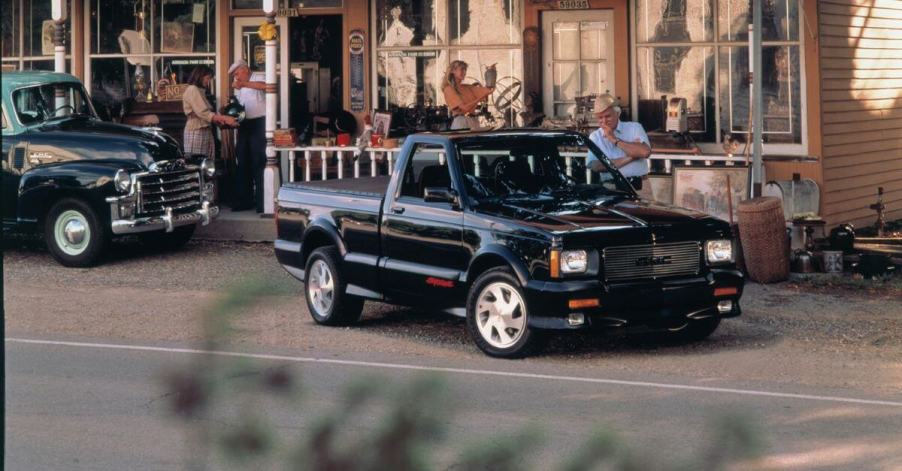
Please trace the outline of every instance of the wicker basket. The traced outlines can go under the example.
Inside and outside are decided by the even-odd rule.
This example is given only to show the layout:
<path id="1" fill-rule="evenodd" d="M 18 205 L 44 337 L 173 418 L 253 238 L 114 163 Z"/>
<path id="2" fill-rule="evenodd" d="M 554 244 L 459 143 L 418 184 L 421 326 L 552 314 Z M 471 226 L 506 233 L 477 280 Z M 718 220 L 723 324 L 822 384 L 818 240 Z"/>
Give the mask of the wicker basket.
<path id="1" fill-rule="evenodd" d="M 750 279 L 762 283 L 768 283 L 786 280 L 789 275 L 789 247 L 781 201 L 774 197 L 760 197 L 740 202 L 738 209 L 738 218 L 741 243 L 745 263 Z"/>

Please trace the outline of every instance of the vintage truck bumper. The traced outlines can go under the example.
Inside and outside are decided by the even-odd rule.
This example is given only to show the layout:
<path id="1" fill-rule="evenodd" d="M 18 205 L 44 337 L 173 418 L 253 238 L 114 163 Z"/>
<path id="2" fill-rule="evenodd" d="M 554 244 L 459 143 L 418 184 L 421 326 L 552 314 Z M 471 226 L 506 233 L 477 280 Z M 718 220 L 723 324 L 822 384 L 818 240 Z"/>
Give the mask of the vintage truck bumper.
<path id="1" fill-rule="evenodd" d="M 533 327 L 545 329 L 584 329 L 594 327 L 620 327 L 638 330 L 647 329 L 653 330 L 677 327 L 685 324 L 687 320 L 711 317 L 734 317 L 742 314 L 739 302 L 744 284 L 744 276 L 740 271 L 733 269 L 712 269 L 704 276 L 666 280 L 650 280 L 616 283 L 605 283 L 599 280 L 580 280 L 547 282 L 531 280 L 524 289 L 531 314 L 530 323 Z M 574 300 L 598 300 L 598 307 L 570 308 L 570 302 Z"/>
<path id="2" fill-rule="evenodd" d="M 112 232 L 117 235 L 122 235 L 161 230 L 168 232 L 172 231 L 177 227 L 196 224 L 207 225 L 219 214 L 219 207 L 212 205 L 209 201 L 204 201 L 199 209 L 187 213 L 173 214 L 171 209 L 161 216 L 125 219 L 113 219 L 111 223 Z"/>

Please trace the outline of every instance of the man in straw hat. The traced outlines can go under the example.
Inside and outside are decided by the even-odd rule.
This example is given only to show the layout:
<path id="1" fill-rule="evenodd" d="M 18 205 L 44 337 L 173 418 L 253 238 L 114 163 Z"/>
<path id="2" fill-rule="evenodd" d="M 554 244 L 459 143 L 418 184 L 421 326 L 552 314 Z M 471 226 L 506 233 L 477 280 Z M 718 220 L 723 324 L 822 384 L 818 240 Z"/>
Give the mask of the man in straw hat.
<path id="1" fill-rule="evenodd" d="M 643 189 L 643 181 L 647 179 L 649 168 L 647 159 L 651 152 L 649 140 L 643 126 L 637 122 L 620 121 L 621 109 L 617 100 L 609 94 L 602 94 L 595 99 L 593 112 L 599 124 L 599 128 L 590 135 L 590 140 L 595 143 L 637 191 Z M 587 166 L 594 171 L 603 171 L 604 167 L 596 156 L 590 152 L 586 162 Z"/>

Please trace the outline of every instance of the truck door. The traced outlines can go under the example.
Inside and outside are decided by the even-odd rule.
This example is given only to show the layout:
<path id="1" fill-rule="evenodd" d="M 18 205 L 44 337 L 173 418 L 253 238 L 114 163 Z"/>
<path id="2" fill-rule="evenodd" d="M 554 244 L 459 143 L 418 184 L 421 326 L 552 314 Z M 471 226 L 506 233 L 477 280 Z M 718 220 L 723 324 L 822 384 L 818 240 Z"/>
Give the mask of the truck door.
<path id="1" fill-rule="evenodd" d="M 462 242 L 463 214 L 460 205 L 449 202 L 425 202 L 424 197 L 425 188 L 443 188 L 458 194 L 452 177 L 456 162 L 449 162 L 447 150 L 443 144 L 416 143 L 411 149 L 410 155 L 399 174 L 397 183 L 386 196 L 381 230 L 383 251 L 382 286 L 388 296 L 425 300 L 436 307 L 460 303 L 459 282 L 460 275 L 468 267 L 469 257 Z"/>
<path id="2" fill-rule="evenodd" d="M 2 163 L 2 215 L 4 228 L 15 224 L 17 216 L 18 188 L 22 172 L 26 164 L 26 148 L 15 135 L 11 127 L 11 123 L 7 121 L 5 106 L 2 112 L 3 137 L 2 142 L 2 156 L 0 156 L 0 163 Z"/>

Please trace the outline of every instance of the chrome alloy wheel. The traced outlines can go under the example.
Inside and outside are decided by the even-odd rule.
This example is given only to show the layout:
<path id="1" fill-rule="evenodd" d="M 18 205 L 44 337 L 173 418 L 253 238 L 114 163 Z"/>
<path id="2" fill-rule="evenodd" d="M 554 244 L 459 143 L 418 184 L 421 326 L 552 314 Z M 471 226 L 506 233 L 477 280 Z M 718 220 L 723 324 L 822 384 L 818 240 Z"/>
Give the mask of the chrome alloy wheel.
<path id="1" fill-rule="evenodd" d="M 54 225 L 54 237 L 56 245 L 67 255 L 76 256 L 81 254 L 87 249 L 91 236 L 90 226 L 85 215 L 78 211 L 72 210 L 67 210 L 60 214 L 57 218 Z"/>
<path id="2" fill-rule="evenodd" d="M 308 299 L 319 317 L 327 317 L 334 301 L 334 279 L 328 265 L 321 259 L 315 261 L 311 266 L 307 288 Z"/>
<path id="3" fill-rule="evenodd" d="M 475 317 L 478 330 L 485 341 L 497 348 L 507 348 L 515 344 L 522 336 L 525 330 L 527 317 L 525 303 L 516 289 L 508 283 L 502 282 L 496 282 L 487 286 L 480 292 L 477 303 Z"/>

